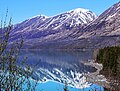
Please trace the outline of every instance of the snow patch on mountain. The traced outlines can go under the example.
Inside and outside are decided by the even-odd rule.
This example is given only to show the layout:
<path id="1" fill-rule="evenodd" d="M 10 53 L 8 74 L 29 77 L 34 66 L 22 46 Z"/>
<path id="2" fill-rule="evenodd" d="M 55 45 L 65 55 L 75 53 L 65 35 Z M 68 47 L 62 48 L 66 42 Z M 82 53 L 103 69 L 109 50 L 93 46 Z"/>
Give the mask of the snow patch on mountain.
<path id="1" fill-rule="evenodd" d="M 55 41 L 61 39 L 67 38 L 67 37 L 72 35 L 73 36 L 77 35 L 78 31 L 80 31 L 90 23 L 98 17 L 93 13 L 93 12 L 86 9 L 77 8 L 77 9 L 72 10 L 58 15 L 52 16 L 54 17 L 49 17 L 42 15 L 35 16 L 22 22 L 18 24 L 14 25 L 11 35 L 11 40 L 13 40 L 13 41 L 17 39 L 22 35 L 25 40 L 24 44 L 25 43 L 27 43 L 32 40 L 32 44 L 34 41 L 33 41 L 35 38 L 35 42 L 39 43 L 44 42 Z M 75 38 L 71 39 L 73 37 L 70 37 L 69 40 L 72 40 Z"/>

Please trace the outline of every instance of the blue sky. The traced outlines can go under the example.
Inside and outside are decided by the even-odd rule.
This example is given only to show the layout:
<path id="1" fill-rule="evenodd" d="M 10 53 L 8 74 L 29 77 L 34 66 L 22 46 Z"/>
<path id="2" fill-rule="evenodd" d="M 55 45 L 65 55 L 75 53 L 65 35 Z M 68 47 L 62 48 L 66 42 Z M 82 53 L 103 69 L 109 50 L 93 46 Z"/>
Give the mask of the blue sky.
<path id="1" fill-rule="evenodd" d="M 51 16 L 64 12 L 74 9 L 79 8 L 83 8 L 88 9 L 94 12 L 98 15 L 99 15 L 104 11 L 114 4 L 118 2 L 120 0 L 0 0 L 0 17 L 4 17 L 7 7 L 9 11 L 8 15 L 13 17 L 13 23 L 17 23 L 34 16 L 42 14 L 47 16 Z"/>

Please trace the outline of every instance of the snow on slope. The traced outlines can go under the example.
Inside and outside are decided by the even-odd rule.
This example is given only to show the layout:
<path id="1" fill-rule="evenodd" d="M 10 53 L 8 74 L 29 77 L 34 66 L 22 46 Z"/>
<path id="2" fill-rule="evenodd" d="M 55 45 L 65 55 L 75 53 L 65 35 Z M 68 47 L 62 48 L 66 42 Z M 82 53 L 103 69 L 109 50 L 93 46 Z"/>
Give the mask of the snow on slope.
<path id="1" fill-rule="evenodd" d="M 64 40 L 64 39 L 67 40 L 74 40 L 75 37 L 78 33 L 80 31 L 87 25 L 91 22 L 97 18 L 97 16 L 93 12 L 86 9 L 77 8 L 77 9 L 72 10 L 61 14 L 50 17 L 47 17 L 43 15 L 37 16 L 30 19 L 28 19 L 18 24 L 14 25 L 14 27 L 11 34 L 11 40 L 9 41 L 15 41 L 15 40 L 20 38 L 21 36 L 25 39 L 24 44 L 27 43 L 28 45 L 32 45 L 34 44 L 38 45 L 45 42 L 47 43 L 48 42 Z M 68 38 L 69 36 L 69 39 Z"/>
<path id="2" fill-rule="evenodd" d="M 20 23 L 15 25 L 13 30 L 15 31 L 12 33 L 25 33 L 30 31 L 34 32 L 31 34 L 38 32 L 38 31 L 51 30 L 57 30 L 61 28 L 62 27 L 67 27 L 65 28 L 69 29 L 76 26 L 76 25 L 80 26 L 78 25 L 84 26 L 82 25 L 90 23 L 92 20 L 96 19 L 97 16 L 92 12 L 88 10 L 79 8 L 78 9 L 72 10 L 62 14 L 51 17 L 47 17 L 42 15 L 34 17 L 30 19 L 24 21 Z M 37 31 L 34 31 L 35 30 Z"/>

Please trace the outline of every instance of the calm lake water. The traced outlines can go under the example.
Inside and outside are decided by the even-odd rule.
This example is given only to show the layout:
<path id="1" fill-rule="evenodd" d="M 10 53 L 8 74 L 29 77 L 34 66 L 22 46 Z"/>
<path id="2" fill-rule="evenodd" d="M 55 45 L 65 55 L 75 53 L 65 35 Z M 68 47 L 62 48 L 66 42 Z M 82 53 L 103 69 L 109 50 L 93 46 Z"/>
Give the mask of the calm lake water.
<path id="1" fill-rule="evenodd" d="M 83 89 L 83 87 L 85 91 L 88 91 L 97 88 L 95 89 L 99 89 L 96 91 L 103 91 L 103 88 L 100 86 L 90 83 L 86 82 L 86 78 L 82 75 L 85 73 L 93 72 L 97 70 L 96 69 L 90 66 L 87 66 L 83 65 L 83 62 L 87 62 L 89 58 L 89 60 L 93 59 L 93 51 L 89 50 L 85 51 L 63 51 L 43 50 L 22 50 L 19 59 L 20 62 L 24 57 L 27 57 L 27 59 L 26 63 L 32 65 L 38 64 L 37 65 L 35 68 L 35 70 L 32 76 L 32 79 L 37 80 L 35 79 L 39 79 L 39 83 L 37 89 L 39 91 L 41 87 L 41 90 L 44 91 L 63 91 L 64 85 L 66 82 L 68 85 L 69 91 L 82 91 Z M 32 80 L 30 81 L 34 83 L 34 81 Z"/>

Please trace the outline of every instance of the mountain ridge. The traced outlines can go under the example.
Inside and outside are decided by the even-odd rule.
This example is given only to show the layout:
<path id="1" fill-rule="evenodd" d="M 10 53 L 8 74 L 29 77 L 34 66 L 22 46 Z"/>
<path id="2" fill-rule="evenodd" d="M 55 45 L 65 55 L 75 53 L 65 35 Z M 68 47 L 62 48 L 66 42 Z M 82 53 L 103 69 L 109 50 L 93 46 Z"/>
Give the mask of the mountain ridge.
<path id="1" fill-rule="evenodd" d="M 11 41 L 21 37 L 18 35 L 22 34 L 25 38 L 25 47 L 29 48 L 27 49 L 34 48 L 41 48 L 39 49 L 45 48 L 49 48 L 72 49 L 91 48 L 99 48 L 107 46 L 111 46 L 120 45 L 120 40 L 119 42 L 120 36 L 119 38 L 120 32 L 120 28 L 119 24 L 120 16 L 120 2 L 117 3 L 104 12 L 98 17 L 92 12 L 88 10 L 79 8 L 74 10 L 69 11 L 65 13 L 60 14 L 52 17 L 53 18 L 46 18 L 43 16 L 36 17 L 28 20 L 24 21 L 13 28 L 13 32 L 11 36 Z M 116 18 L 118 19 L 114 19 L 114 17 Z"/>

